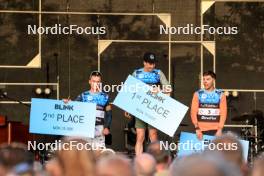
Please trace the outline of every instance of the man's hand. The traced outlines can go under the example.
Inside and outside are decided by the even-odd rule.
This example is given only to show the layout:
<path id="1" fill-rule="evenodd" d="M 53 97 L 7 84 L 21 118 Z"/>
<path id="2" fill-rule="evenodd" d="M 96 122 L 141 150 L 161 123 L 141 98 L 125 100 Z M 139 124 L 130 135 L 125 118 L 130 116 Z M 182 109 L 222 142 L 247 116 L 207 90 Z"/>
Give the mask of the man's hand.
<path id="1" fill-rule="evenodd" d="M 110 130 L 108 128 L 104 128 L 103 133 L 104 137 L 105 135 L 109 135 L 110 134 Z"/>
<path id="2" fill-rule="evenodd" d="M 159 87 L 155 86 L 153 87 L 151 87 L 151 92 L 154 94 L 158 94 L 160 91 Z"/>
<path id="3" fill-rule="evenodd" d="M 165 95 L 170 96 L 171 96 L 172 90 L 172 89 L 171 85 L 167 85 L 163 87 L 162 91 Z"/>
<path id="4" fill-rule="evenodd" d="M 63 99 L 63 102 L 66 104 L 70 102 L 72 100 L 68 98 L 69 99 Z"/>
<path id="5" fill-rule="evenodd" d="M 215 135 L 216 137 L 217 135 L 217 137 L 222 135 L 222 129 L 218 129 Z"/>
<path id="6" fill-rule="evenodd" d="M 203 134 L 201 130 L 200 129 L 196 129 L 196 134 L 198 139 L 201 140 L 203 139 Z"/>
<path id="7" fill-rule="evenodd" d="M 124 112 L 124 116 L 129 119 L 133 118 L 132 117 L 128 112 Z"/>

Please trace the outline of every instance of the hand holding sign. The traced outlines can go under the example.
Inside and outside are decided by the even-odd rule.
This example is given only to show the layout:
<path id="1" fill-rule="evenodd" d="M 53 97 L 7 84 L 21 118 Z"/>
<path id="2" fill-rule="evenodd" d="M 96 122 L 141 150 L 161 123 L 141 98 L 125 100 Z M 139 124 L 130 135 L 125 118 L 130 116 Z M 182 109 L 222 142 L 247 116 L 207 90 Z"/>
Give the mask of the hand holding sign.
<path id="1" fill-rule="evenodd" d="M 63 102 L 66 104 L 70 102 L 72 100 L 70 99 L 63 99 Z"/>
<path id="2" fill-rule="evenodd" d="M 128 112 L 124 112 L 124 116 L 130 120 L 132 117 Z"/>
<path id="3" fill-rule="evenodd" d="M 201 130 L 199 129 L 196 130 L 196 135 L 199 140 L 202 140 L 203 138 L 203 134 Z"/>

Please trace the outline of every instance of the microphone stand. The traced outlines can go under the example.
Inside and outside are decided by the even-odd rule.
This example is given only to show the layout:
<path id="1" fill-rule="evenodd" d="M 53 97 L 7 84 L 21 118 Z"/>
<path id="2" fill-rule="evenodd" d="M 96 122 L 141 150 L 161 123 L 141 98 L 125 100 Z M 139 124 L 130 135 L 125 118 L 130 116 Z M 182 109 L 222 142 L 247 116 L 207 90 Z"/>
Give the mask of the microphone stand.
<path id="1" fill-rule="evenodd" d="M 255 154 L 259 153 L 258 152 L 258 123 L 257 125 L 258 121 L 257 117 L 255 117 L 254 120 L 254 124 L 255 138 Z M 256 92 L 253 93 L 254 105 L 254 110 L 256 113 L 257 107 L 257 99 Z"/>
<path id="2" fill-rule="evenodd" d="M 29 108 L 31 106 L 21 101 L 11 97 L 7 96 L 6 92 L 1 92 L 0 94 L 0 98 L 2 98 L 12 101 L 17 102 L 17 103 L 27 107 Z"/>

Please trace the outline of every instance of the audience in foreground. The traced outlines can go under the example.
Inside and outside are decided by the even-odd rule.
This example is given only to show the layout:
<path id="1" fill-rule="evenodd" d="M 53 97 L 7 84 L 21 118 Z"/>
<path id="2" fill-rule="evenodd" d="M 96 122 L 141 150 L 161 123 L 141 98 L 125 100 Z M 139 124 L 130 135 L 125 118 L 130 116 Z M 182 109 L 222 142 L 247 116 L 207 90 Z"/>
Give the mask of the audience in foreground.
<path id="1" fill-rule="evenodd" d="M 57 150 L 54 157 L 43 165 L 36 161 L 32 152 L 28 151 L 27 146 L 19 143 L 4 144 L 0 145 L 0 176 L 262 176 L 264 172 L 264 152 L 254 159 L 253 163 L 247 163 L 243 157 L 243 148 L 240 143 L 239 138 L 231 133 L 226 133 L 211 142 L 216 145 L 236 145 L 235 149 L 226 148 L 223 150 L 216 149 L 212 150 L 207 149 L 203 152 L 197 153 L 182 157 L 177 157 L 173 160 L 170 152 L 160 148 L 160 142 L 152 142 L 147 148 L 146 152 L 133 158 L 104 149 L 94 150 L 91 146 L 87 145 L 87 140 L 79 138 L 65 138 L 62 140 L 63 144 L 70 144 L 73 140 L 78 143 L 89 148 L 79 148 L 76 146 L 69 149 L 63 149 Z"/>

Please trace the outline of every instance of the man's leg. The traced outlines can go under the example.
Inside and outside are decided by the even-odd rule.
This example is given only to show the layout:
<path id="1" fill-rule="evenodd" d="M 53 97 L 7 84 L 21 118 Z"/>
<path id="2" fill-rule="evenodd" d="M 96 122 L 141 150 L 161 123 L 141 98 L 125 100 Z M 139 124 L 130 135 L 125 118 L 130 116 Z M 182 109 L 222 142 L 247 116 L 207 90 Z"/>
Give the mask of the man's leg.
<path id="1" fill-rule="evenodd" d="M 158 140 L 158 138 L 157 129 L 153 128 L 149 128 L 149 137 L 151 142 L 154 142 Z"/>
<path id="2" fill-rule="evenodd" d="M 138 155 L 142 153 L 143 151 L 143 144 L 145 137 L 145 129 L 143 128 L 136 128 L 137 137 L 136 140 L 135 151 L 136 155 Z"/>
<path id="3" fill-rule="evenodd" d="M 136 136 L 137 134 L 136 140 L 135 151 L 136 155 L 138 155 L 142 153 L 143 151 L 143 145 L 145 137 L 145 131 L 147 127 L 146 123 L 141 120 L 137 118 L 135 120 Z"/>

